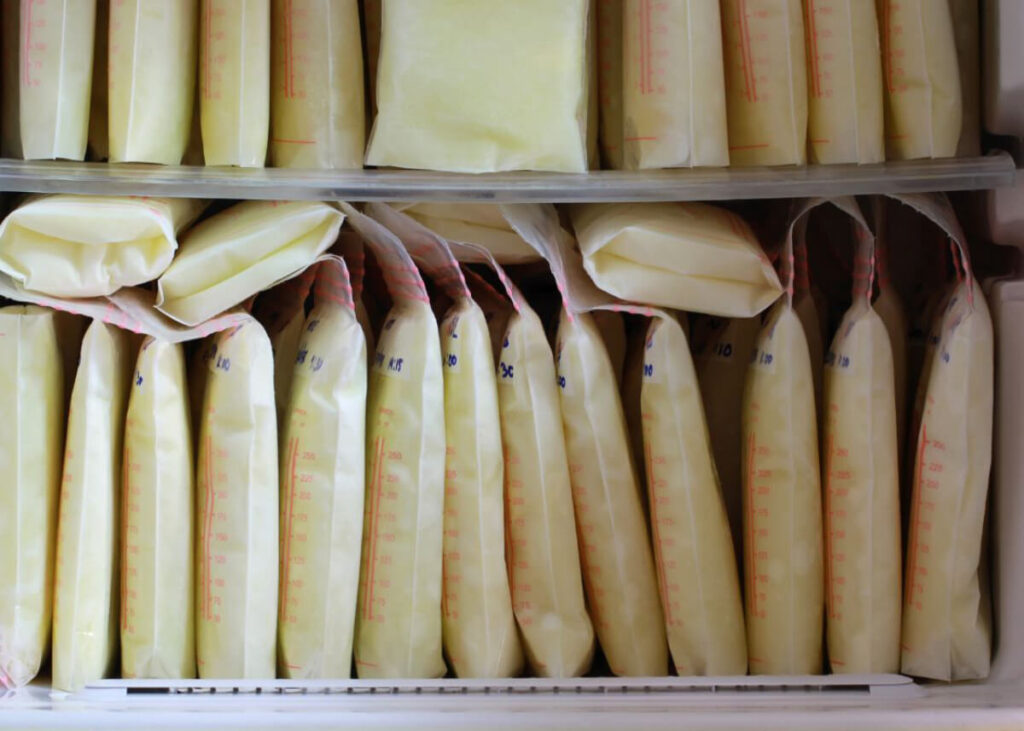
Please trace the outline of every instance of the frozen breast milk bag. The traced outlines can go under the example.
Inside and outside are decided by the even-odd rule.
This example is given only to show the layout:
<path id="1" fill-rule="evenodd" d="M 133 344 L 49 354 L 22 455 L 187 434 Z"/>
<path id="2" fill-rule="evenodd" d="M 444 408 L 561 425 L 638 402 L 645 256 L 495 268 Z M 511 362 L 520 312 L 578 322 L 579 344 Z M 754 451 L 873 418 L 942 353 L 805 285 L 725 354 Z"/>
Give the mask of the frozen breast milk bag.
<path id="1" fill-rule="evenodd" d="M 203 150 L 206 165 L 229 165 L 245 167 L 264 167 L 268 143 L 270 108 L 270 0 L 201 0 L 199 67 L 200 104 Z"/>
<path id="2" fill-rule="evenodd" d="M 400 207 L 404 213 L 450 241 L 469 243 L 485 247 L 501 264 L 519 264 L 540 260 L 538 253 L 518 236 L 502 215 L 500 205 L 481 203 L 433 203 L 428 202 Z"/>
<path id="3" fill-rule="evenodd" d="M 22 160 L 19 101 L 20 93 L 20 69 L 19 65 L 20 47 L 20 0 L 7 0 L 0 16 L 0 71 L 0 156 Z"/>
<path id="4" fill-rule="evenodd" d="M 103 678 L 115 669 L 119 618 L 118 577 L 119 520 L 122 477 L 122 448 L 126 405 L 134 356 L 133 339 L 127 332 L 94 319 L 83 340 L 81 358 L 71 398 L 66 438 L 57 543 L 53 633 L 52 679 L 54 688 L 75 692 L 88 683 Z"/>
<path id="5" fill-rule="evenodd" d="M 907 195 L 902 198 L 940 224 L 957 245 L 963 275 L 944 310 L 939 344 L 927 376 L 927 389 L 917 442 L 907 554 L 902 634 L 901 672 L 908 675 L 949 681 L 985 678 L 990 670 L 991 621 L 989 600 L 981 573 L 981 556 L 992 449 L 993 369 L 994 348 L 992 323 L 982 290 L 972 273 L 963 235 L 946 200 Z"/>
<path id="6" fill-rule="evenodd" d="M 623 24 L 624 0 L 596 0 L 598 46 L 597 51 L 598 74 L 599 142 L 604 166 L 616 169 L 623 169 L 623 53 L 624 49 Z"/>
<path id="7" fill-rule="evenodd" d="M 203 209 L 202 202 L 185 199 L 52 195 L 32 198 L 9 214 L 0 225 L 0 269 L 21 283 L 27 289 L 59 297 L 87 297 L 111 294 L 122 286 L 138 285 L 158 277 L 168 268 L 177 247 L 177 233 L 194 220 Z"/>
<path id="8" fill-rule="evenodd" d="M 147 338 L 141 347 L 131 383 L 125 425 L 122 483 L 121 582 L 120 632 L 122 678 L 192 678 L 196 675 L 194 620 L 194 481 L 193 440 L 187 393 L 183 345 Z"/>
<path id="9" fill-rule="evenodd" d="M 358 0 L 272 0 L 272 65 L 270 161 L 274 167 L 307 168 L 361 168 L 364 154 L 366 115 L 364 96 L 363 60 Z"/>
<path id="10" fill-rule="evenodd" d="M 898 448 L 894 366 L 889 334 L 883 321 L 870 304 L 874 286 L 874 241 L 861 218 L 855 261 L 853 303 L 844 316 L 826 357 L 822 455 L 822 472 L 824 481 L 826 578 L 825 585 L 828 655 L 834 673 L 894 673 L 899 671 L 901 576 L 898 558 L 901 554 Z"/>
<path id="11" fill-rule="evenodd" d="M 253 294 L 302 270 L 334 243 L 345 216 L 330 204 L 312 202 L 248 201 L 237 204 L 197 225 L 183 237 L 179 253 L 158 282 L 157 308 L 178 322 L 195 325 L 245 300 Z"/>
<path id="12" fill-rule="evenodd" d="M 586 204 L 572 207 L 571 214 L 586 270 L 598 287 L 620 298 L 683 310 L 729 316 L 749 317 L 762 311 L 783 292 L 777 276 L 760 247 L 752 231 L 740 217 L 724 209 L 698 203 Z"/>
<path id="13" fill-rule="evenodd" d="M 369 204 L 367 212 L 394 232 L 412 253 L 421 270 L 437 284 L 453 302 L 439 324 L 444 384 L 444 419 L 446 440 L 443 557 L 442 631 L 446 657 L 458 678 L 517 676 L 524 660 L 514 618 L 506 564 L 504 526 L 504 467 L 495 369 L 487 324 L 481 308 L 473 300 L 460 267 L 445 242 L 414 221 L 381 204 Z"/>
<path id="14" fill-rule="evenodd" d="M 250 319 L 240 325 L 215 335 L 216 354 L 208 361 L 208 378 L 201 421 L 196 473 L 197 492 L 196 603 L 196 653 L 200 678 L 273 678 L 275 674 L 278 586 L 278 449 L 273 387 L 273 359 L 269 338 L 257 321 Z"/>
<path id="15" fill-rule="evenodd" d="M 806 143 L 808 118 L 807 75 L 801 0 L 721 0 L 730 161 L 737 166 L 803 164 L 806 160 Z"/>
<path id="16" fill-rule="evenodd" d="M 721 19 L 718 3 L 705 0 L 670 0 L 663 2 L 648 0 L 624 0 L 622 19 L 624 75 L 620 82 L 623 89 L 623 135 L 625 167 L 630 169 L 709 166 L 727 166 L 729 162 Z"/>
<path id="17" fill-rule="evenodd" d="M 594 631 L 586 611 L 575 524 L 568 460 L 566 454 L 553 356 L 540 319 L 491 256 L 477 248 L 452 243 L 455 255 L 461 260 L 489 262 L 503 284 L 514 309 L 504 332 L 497 367 L 501 438 L 504 451 L 506 553 L 514 612 L 532 672 L 542 677 L 574 677 L 587 671 L 594 651 Z"/>
<path id="18" fill-rule="evenodd" d="M 877 163 L 885 160 L 882 69 L 878 23 L 875 4 L 869 0 L 804 0 L 805 28 L 807 44 L 808 127 L 810 162 L 815 163 Z"/>
<path id="19" fill-rule="evenodd" d="M 958 157 L 976 156 L 981 154 L 981 80 L 982 82 L 980 41 L 982 34 L 980 28 L 980 0 L 949 0 L 954 30 L 960 76 L 963 117 L 960 137 L 957 152 Z"/>
<path id="20" fill-rule="evenodd" d="M 668 656 L 655 568 L 618 384 L 606 347 L 590 311 L 591 304 L 606 303 L 611 299 L 597 291 L 584 275 L 579 260 L 573 260 L 573 240 L 558 224 L 557 214 L 551 206 L 503 206 L 517 231 L 548 258 L 567 305 L 560 314 L 555 347 L 557 377 L 588 610 L 612 673 L 622 676 L 655 676 L 667 673 Z M 566 259 L 572 264 L 567 273 Z"/>
<path id="21" fill-rule="evenodd" d="M 444 385 L 437 325 L 422 279 L 400 240 L 375 221 L 346 206 L 346 212 L 354 228 L 364 237 L 382 270 L 393 304 L 380 333 L 370 371 L 366 412 L 366 487 L 362 553 L 354 648 L 356 670 L 360 678 L 431 678 L 444 676 L 446 669 L 442 654 L 442 546 L 445 475 Z"/>
<path id="22" fill-rule="evenodd" d="M 25 685 L 37 674 L 49 647 L 55 541 L 64 427 L 64 385 L 55 312 L 34 306 L 9 306 L 0 309 L 0 410 L 5 416 L 0 422 L 0 466 L 6 478 L 0 487 L 0 687 Z"/>
<path id="23" fill-rule="evenodd" d="M 347 270 L 341 259 L 333 259 L 318 266 L 315 305 L 303 328 L 281 436 L 281 561 L 278 644 L 279 672 L 286 678 L 349 678 L 351 671 L 355 615 L 357 607 L 364 510 L 367 371 L 366 342 L 356 316 Z"/>
<path id="24" fill-rule="evenodd" d="M 118 2 L 111 3 L 108 68 L 109 152 L 111 162 L 143 162 L 175 165 L 180 163 L 189 140 L 195 84 L 198 0 L 137 0 L 133 2 Z"/>
<path id="25" fill-rule="evenodd" d="M 680 675 L 743 675 L 748 671 L 742 602 L 732 538 L 715 468 L 698 385 L 685 332 L 673 317 L 654 317 L 649 327 L 645 346 L 641 399 L 645 459 L 652 535 L 668 641 L 676 671 Z"/>
<path id="26" fill-rule="evenodd" d="M 888 158 L 895 160 L 950 157 L 955 156 L 961 132 L 963 107 L 955 35 L 948 1 L 922 0 L 876 0 L 880 10 L 882 49 L 886 90 L 885 103 L 886 153 Z"/>
<path id="27" fill-rule="evenodd" d="M 378 111 L 365 162 L 374 165 L 474 173 L 524 169 L 563 172 L 587 171 L 588 83 L 588 33 L 590 29 L 591 0 L 522 0 L 512 3 L 465 0 L 387 0 L 383 6 L 383 22 L 376 92 Z"/>
<path id="28" fill-rule="evenodd" d="M 21 0 L 20 93 L 20 130 L 24 159 L 57 159 L 84 160 L 87 141 L 93 56 L 93 37 L 96 18 L 96 0 L 63 0 L 59 2 L 47 2 L 40 0 Z"/>

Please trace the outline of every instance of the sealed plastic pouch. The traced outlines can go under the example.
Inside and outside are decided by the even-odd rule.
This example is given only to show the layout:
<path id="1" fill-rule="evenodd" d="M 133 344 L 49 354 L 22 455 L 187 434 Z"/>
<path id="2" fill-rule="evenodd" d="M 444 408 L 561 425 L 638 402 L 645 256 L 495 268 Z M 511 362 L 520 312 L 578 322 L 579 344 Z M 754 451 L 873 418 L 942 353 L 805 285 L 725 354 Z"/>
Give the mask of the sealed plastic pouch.
<path id="1" fill-rule="evenodd" d="M 497 261 L 503 264 L 515 264 L 538 260 L 539 256 L 536 251 L 520 238 L 504 218 L 499 205 L 475 203 L 434 203 L 426 202 L 400 207 L 404 213 L 438 234 L 451 241 L 475 244 L 483 247 L 493 254 Z"/>

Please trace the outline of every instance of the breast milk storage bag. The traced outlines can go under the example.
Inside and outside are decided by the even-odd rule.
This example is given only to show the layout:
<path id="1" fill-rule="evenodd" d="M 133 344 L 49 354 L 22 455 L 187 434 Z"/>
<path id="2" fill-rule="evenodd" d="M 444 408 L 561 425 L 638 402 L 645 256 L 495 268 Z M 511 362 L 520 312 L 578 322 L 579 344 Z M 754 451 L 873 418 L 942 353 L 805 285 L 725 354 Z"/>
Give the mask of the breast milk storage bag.
<path id="1" fill-rule="evenodd" d="M 955 156 L 961 132 L 963 107 L 956 44 L 949 3 L 929 0 L 876 0 L 882 25 L 882 50 L 886 89 L 885 104 L 886 152 L 889 159 L 941 158 Z"/>
<path id="2" fill-rule="evenodd" d="M 724 166 L 729 164 L 722 44 L 721 20 L 718 3 L 704 0 L 671 0 L 665 3 L 646 0 L 624 0 L 622 22 L 624 75 L 618 80 L 623 90 L 623 136 L 625 167 L 630 168 Z"/>
<path id="3" fill-rule="evenodd" d="M 807 44 L 808 125 L 810 158 L 813 163 L 875 163 L 884 161 L 883 94 L 879 33 L 875 3 L 863 0 L 804 0 L 805 28 Z"/>
<path id="4" fill-rule="evenodd" d="M 84 337 L 78 371 L 72 393 L 68 419 L 58 528 L 54 598 L 52 678 L 55 689 L 77 691 L 89 682 L 103 678 L 115 669 L 119 613 L 118 570 L 118 533 L 122 479 L 122 442 L 127 398 L 134 356 L 133 339 L 127 332 L 94 319 Z"/>
<path id="5" fill-rule="evenodd" d="M 138 2 L 113 2 L 110 7 L 109 57 L 108 61 L 109 153 L 111 162 L 144 162 L 176 165 L 180 163 L 189 139 L 195 86 L 194 71 L 196 65 L 198 0 L 142 0 Z"/>
<path id="6" fill-rule="evenodd" d="M 260 324 L 250 318 L 236 327 L 218 333 L 213 339 L 216 350 L 207 361 L 208 374 L 201 421 L 196 469 L 197 496 L 196 597 L 196 655 L 200 678 L 272 678 L 275 674 L 278 584 L 278 470 L 277 429 L 273 388 L 273 358 L 269 339 Z"/>
<path id="7" fill-rule="evenodd" d="M 20 0 L 17 1 L 0 16 L 0 80 L 0 155 L 20 160 L 23 156 L 21 148 L 19 100 L 20 92 L 20 70 L 19 65 L 21 29 L 20 24 Z"/>
<path id="8" fill-rule="evenodd" d="M 401 207 L 402 212 L 450 241 L 471 243 L 485 248 L 502 265 L 540 261 L 540 255 L 517 234 L 502 214 L 500 205 L 481 203 L 440 203 L 425 202 Z"/>
<path id="9" fill-rule="evenodd" d="M 64 431 L 64 386 L 55 312 L 34 306 L 10 306 L 0 309 L 0 373 L 5 374 L 0 384 L 0 409 L 5 416 L 0 422 L 0 462 L 5 478 L 0 491 L 0 683 L 4 687 L 25 685 L 37 674 L 50 645 L 53 570 L 61 460 Z"/>
<path id="10" fill-rule="evenodd" d="M 446 657 L 458 677 L 511 677 L 519 673 L 523 659 L 512 608 L 505 557 L 503 474 L 504 467 L 495 371 L 488 328 L 482 309 L 473 300 L 459 266 L 444 240 L 383 204 L 370 204 L 367 211 L 399 236 L 426 275 L 434 280 L 453 302 L 439 324 L 443 370 L 446 438 L 443 558 L 442 631 Z"/>
<path id="11" fill-rule="evenodd" d="M 83 160 L 86 152 L 93 57 L 93 36 L 96 18 L 96 0 L 66 0 L 60 3 L 35 0 L 20 0 L 21 9 L 20 84 L 20 127 L 22 148 L 25 159 L 58 159 Z"/>
<path id="12" fill-rule="evenodd" d="M 287 678 L 348 678 L 350 674 L 362 543 L 365 475 L 366 342 L 356 317 L 347 269 L 341 259 L 331 259 L 318 265 L 315 305 L 302 329 L 281 434 L 281 561 L 278 644 L 280 673 Z"/>
<path id="13" fill-rule="evenodd" d="M 381 45 L 376 88 L 377 114 L 366 158 L 367 164 L 464 172 L 483 172 L 526 169 L 584 173 L 588 167 L 587 143 L 588 107 L 588 36 L 591 0 L 522 0 L 512 3 L 465 0 L 389 0 L 383 4 Z"/>
<path id="14" fill-rule="evenodd" d="M 361 33 L 358 0 L 272 0 L 272 67 L 270 161 L 276 167 L 311 168 L 361 168 L 364 151 L 366 121 Z"/>
<path id="15" fill-rule="evenodd" d="M 382 268 L 393 305 L 384 322 L 370 369 L 367 402 L 366 451 L 367 485 L 354 654 L 357 674 L 363 678 L 427 678 L 444 676 L 446 669 L 442 654 L 442 529 L 445 480 L 444 385 L 437 325 L 420 275 L 400 242 L 393 234 L 375 221 L 345 205 L 351 224 L 364 238 Z"/>
<path id="16" fill-rule="evenodd" d="M 987 677 L 990 665 L 991 620 L 987 592 L 982 592 L 981 555 L 992 448 L 993 369 L 993 329 L 984 295 L 973 276 L 963 235 L 945 198 L 903 195 L 902 199 L 938 223 L 956 243 L 961 275 L 943 312 L 940 338 L 928 372 L 925 398 L 917 440 L 906 564 L 906 588 L 903 612 L 901 673 L 944 680 L 967 680 Z"/>
<path id="17" fill-rule="evenodd" d="M 199 85 L 203 149 L 205 164 L 262 167 L 266 157 L 269 129 L 270 67 L 270 0 L 201 0 Z"/>
<path id="18" fill-rule="evenodd" d="M 734 166 L 805 164 L 808 111 L 807 94 L 807 75 L 801 0 L 721 0 L 730 160 Z"/>
<path id="19" fill-rule="evenodd" d="M 125 678 L 190 678 L 196 675 L 194 620 L 194 471 L 192 433 L 186 388 L 183 346 L 147 337 L 141 346 L 131 382 L 125 424 L 122 481 L 120 556 L 120 600 L 121 676 Z"/>

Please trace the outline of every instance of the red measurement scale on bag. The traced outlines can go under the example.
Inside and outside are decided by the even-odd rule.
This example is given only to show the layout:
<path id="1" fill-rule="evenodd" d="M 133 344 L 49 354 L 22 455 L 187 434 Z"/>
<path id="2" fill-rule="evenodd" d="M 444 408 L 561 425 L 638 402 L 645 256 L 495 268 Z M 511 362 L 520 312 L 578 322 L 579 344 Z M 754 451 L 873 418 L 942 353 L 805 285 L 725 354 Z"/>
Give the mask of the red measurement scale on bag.
<path id="1" fill-rule="evenodd" d="M 681 611 L 682 587 L 671 579 L 668 572 L 674 572 L 677 566 L 676 559 L 666 559 L 666 555 L 677 555 L 674 538 L 662 536 L 662 528 L 674 525 L 672 501 L 667 481 L 658 475 L 666 468 L 668 461 L 665 455 L 653 452 L 650 437 L 645 437 L 644 451 L 651 515 L 650 519 L 659 587 L 666 628 L 682 627 L 684 623 L 677 614 Z M 653 416 L 647 412 L 641 415 L 645 434 L 648 434 Z M 677 672 L 684 673 L 686 669 L 676 666 Z"/>
<path id="2" fill-rule="evenodd" d="M 633 76 L 636 89 L 641 95 L 662 95 L 666 93 L 665 76 L 669 70 L 669 62 L 672 50 L 672 41 L 666 21 L 666 16 L 670 13 L 667 0 L 639 0 L 635 5 L 633 24 L 635 34 L 631 41 L 634 54 L 627 61 L 633 65 Z"/>
<path id="3" fill-rule="evenodd" d="M 229 452 L 210 437 L 206 437 L 204 448 L 205 459 L 198 465 L 199 509 L 199 617 L 201 621 L 216 624 L 221 624 L 225 597 L 224 590 L 232 569 L 228 566 L 228 550 L 231 542 L 229 511 L 235 508 L 232 494 L 240 486 L 231 484 L 230 475 L 224 471 Z M 209 414 L 215 413 L 211 407 Z"/>
<path id="4" fill-rule="evenodd" d="M 772 470 L 765 466 L 771 463 L 772 451 L 768 445 L 760 443 L 757 437 L 760 405 L 755 402 L 750 404 L 751 429 L 747 437 L 747 468 L 745 517 L 746 547 L 746 567 L 745 577 L 746 585 L 747 621 L 751 622 L 768 619 L 767 607 L 769 589 L 768 563 L 770 559 L 769 544 L 771 537 L 769 520 L 771 516 L 770 505 L 772 494 Z M 753 665 L 764 663 L 768 659 L 751 655 L 748 660 Z"/>
<path id="5" fill-rule="evenodd" d="M 279 604 L 279 617 L 281 622 L 293 624 L 299 620 L 292 611 L 301 601 L 300 595 L 305 584 L 301 576 L 295 576 L 306 563 L 306 553 L 309 543 L 308 525 L 310 517 L 309 510 L 312 500 L 311 484 L 313 480 L 312 468 L 317 462 L 317 453 L 303 447 L 303 439 L 299 436 L 291 438 L 285 446 L 286 468 L 282 475 L 281 550 L 281 574 Z M 292 413 L 291 420 L 292 429 L 300 431 L 306 427 L 306 411 L 296 408 Z"/>
<path id="6" fill-rule="evenodd" d="M 138 599 L 137 587 L 140 580 L 140 545 L 139 540 L 142 527 L 140 523 L 142 506 L 141 501 L 142 488 L 138 481 L 143 466 L 134 458 L 131 449 L 126 447 L 124 452 L 122 472 L 122 488 L 123 502 L 122 506 L 121 567 L 121 632 L 133 636 L 135 632 L 135 605 Z M 126 421 L 125 428 L 126 432 L 135 430 L 135 418 L 129 417 Z"/>
<path id="7" fill-rule="evenodd" d="M 49 28 L 53 8 L 58 7 L 54 0 L 22 0 L 21 36 L 21 65 L 22 83 L 26 88 L 41 87 L 44 82 L 42 76 L 47 60 Z"/>
<path id="8" fill-rule="evenodd" d="M 853 475 L 848 467 L 849 447 L 836 443 L 834 435 L 830 435 L 825 446 L 825 489 L 826 497 L 824 522 L 825 538 L 825 567 L 826 609 L 829 620 L 842 622 L 843 616 L 844 590 L 846 582 L 845 567 L 848 559 L 846 545 L 849 512 L 850 484 Z M 834 403 L 829 405 L 829 418 L 835 420 L 840 408 Z M 833 656 L 829 661 L 834 665 L 843 666 L 842 660 Z"/>
<path id="9" fill-rule="evenodd" d="M 911 508 L 907 553 L 908 559 L 905 581 L 906 601 L 906 611 L 922 611 L 924 607 L 924 596 L 926 592 L 932 536 L 932 523 L 936 508 L 936 496 L 941 486 L 939 476 L 944 472 L 945 444 L 940 441 L 928 438 L 927 419 L 933 400 L 929 397 L 920 433 L 915 469 L 916 477 Z M 903 643 L 903 650 L 913 649 Z"/>

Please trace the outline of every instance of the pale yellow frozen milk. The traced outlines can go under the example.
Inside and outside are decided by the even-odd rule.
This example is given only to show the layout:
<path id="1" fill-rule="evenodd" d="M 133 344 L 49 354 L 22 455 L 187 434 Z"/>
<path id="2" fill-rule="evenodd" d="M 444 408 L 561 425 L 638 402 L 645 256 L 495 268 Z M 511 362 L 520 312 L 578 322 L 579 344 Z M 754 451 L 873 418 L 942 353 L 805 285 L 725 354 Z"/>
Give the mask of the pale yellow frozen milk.
<path id="1" fill-rule="evenodd" d="M 389 0 L 383 4 L 382 32 L 376 91 L 378 112 L 365 161 L 371 165 L 467 172 L 484 172 L 525 169 L 564 172 L 585 172 L 588 168 L 588 33 L 590 29 L 591 0 L 519 0 L 514 3 L 471 0 Z"/>
<path id="2" fill-rule="evenodd" d="M 64 383 L 55 312 L 34 306 L 10 306 L 0 309 L 0 410 L 6 416 L 0 423 L 0 467 L 6 477 L 0 491 L 0 687 L 27 684 L 38 672 L 50 644 L 53 571 L 61 461 L 64 431 Z"/>
<path id="3" fill-rule="evenodd" d="M 21 0 L 20 93 L 19 106 L 22 149 L 25 159 L 57 159 L 84 160 L 88 132 L 93 53 L 93 36 L 96 17 L 96 0 Z"/>
<path id="4" fill-rule="evenodd" d="M 807 41 L 808 128 L 810 161 L 814 163 L 877 163 L 885 160 L 882 69 L 879 32 L 875 4 L 867 0 L 804 0 L 805 26 Z"/>
<path id="5" fill-rule="evenodd" d="M 52 669 L 52 685 L 59 690 L 76 691 L 88 683 L 103 678 L 115 670 L 119 613 L 118 570 L 119 532 L 125 411 L 135 353 L 129 333 L 95 319 L 85 334 L 69 410 L 58 526 L 54 599 Z"/>
<path id="6" fill-rule="evenodd" d="M 270 0 L 200 0 L 199 80 L 202 140 L 205 164 L 263 168 L 267 152 L 270 110 Z"/>
<path id="7" fill-rule="evenodd" d="M 236 327 L 219 333 L 212 339 L 217 351 L 206 361 L 208 370 L 196 464 L 196 656 L 200 678 L 274 678 L 276 665 L 278 581 L 278 446 L 273 384 L 273 357 L 269 338 L 257 321 L 249 319 Z"/>
<path id="8" fill-rule="evenodd" d="M 726 166 L 729 162 L 721 19 L 718 3 L 705 0 L 625 0 L 622 19 L 624 76 L 621 81 L 623 91 L 624 163 L 630 169 L 675 167 Z"/>
<path id="9" fill-rule="evenodd" d="M 585 269 L 598 287 L 625 300 L 725 316 L 753 316 L 766 308 L 783 292 L 778 278 L 749 226 L 737 215 L 722 208 L 699 203 L 615 203 L 574 205 L 570 211 Z"/>
<path id="10" fill-rule="evenodd" d="M 989 674 L 991 649 L 990 601 L 980 576 L 982 544 L 992 451 L 993 365 L 994 342 L 991 318 L 979 284 L 972 278 L 961 282 L 953 292 L 942 321 L 940 341 L 928 372 L 926 397 L 917 442 L 906 571 L 906 588 L 903 614 L 901 672 L 908 675 L 949 681 L 985 678 Z"/>
<path id="11" fill-rule="evenodd" d="M 364 154 L 366 117 L 364 97 L 363 59 L 358 0 L 272 0 L 272 66 L 270 164 L 276 167 L 305 168 L 361 168 Z"/>
<path id="12" fill-rule="evenodd" d="M 506 331 L 497 372 L 502 441 L 505 453 L 506 521 L 509 571 L 514 611 L 531 669 L 540 677 L 574 677 L 587 671 L 594 651 L 594 632 L 585 604 L 570 479 L 553 356 L 538 315 L 522 302 L 519 311 L 513 315 Z"/>
<path id="13" fill-rule="evenodd" d="M 624 44 L 623 29 L 624 0 L 596 0 L 597 25 L 598 101 L 600 122 L 599 127 L 599 144 L 605 167 L 619 169 L 623 168 L 623 48 Z"/>
<path id="14" fill-rule="evenodd" d="M 886 93 L 885 100 L 886 156 L 894 160 L 950 157 L 956 154 L 961 132 L 963 104 L 954 28 L 948 0 L 876 0 L 879 9 Z"/>
<path id="15" fill-rule="evenodd" d="M 281 322 L 276 330 L 268 329 L 274 355 L 274 377 L 275 399 L 279 428 L 283 425 L 291 390 L 291 384 L 295 368 L 295 362 L 304 328 L 306 318 L 304 309 L 299 308 Z"/>
<path id="16" fill-rule="evenodd" d="M 798 292 L 794 297 L 793 309 L 802 325 L 807 343 L 811 371 L 814 388 L 816 412 L 820 414 L 822 402 L 823 384 L 823 374 L 825 350 L 822 335 L 822 330 L 813 296 L 808 290 Z"/>
<path id="17" fill-rule="evenodd" d="M 802 8 L 800 0 L 721 0 L 730 162 L 735 166 L 805 164 L 808 115 L 807 75 Z"/>
<path id="18" fill-rule="evenodd" d="M 458 677 L 513 677 L 522 669 L 523 657 L 515 622 L 506 566 L 504 527 L 504 465 L 495 370 L 486 323 L 482 311 L 472 300 L 464 299 L 451 308 L 440 323 L 441 350 L 444 378 L 446 439 L 443 562 L 442 627 L 446 657 Z"/>
<path id="19" fill-rule="evenodd" d="M 826 607 L 828 654 L 833 673 L 896 673 L 899 669 L 901 603 L 899 470 L 894 369 L 889 335 L 882 320 L 860 294 L 842 320 L 826 359 L 822 467 L 825 501 Z"/>
<path id="20" fill-rule="evenodd" d="M 641 395 L 644 451 L 651 526 L 661 599 L 673 663 L 679 675 L 743 675 L 748 671 L 742 602 L 732 538 L 714 464 L 698 383 L 685 333 L 676 320 L 665 317 L 651 319 L 645 347 Z"/>
<path id="21" fill-rule="evenodd" d="M 131 383 L 124 434 L 121 549 L 121 610 L 119 619 L 121 643 L 121 676 L 125 678 L 192 678 L 196 675 L 194 604 L 194 481 L 193 440 L 187 394 L 183 346 L 148 338 L 142 344 Z"/>
<path id="22" fill-rule="evenodd" d="M 818 674 L 822 671 L 823 575 L 822 518 L 816 413 L 807 341 L 800 320 L 785 299 L 772 308 L 759 334 L 748 373 L 743 404 L 743 503 L 746 618 L 750 671 L 754 674 Z"/>
<path id="23" fill-rule="evenodd" d="M 500 264 L 523 263 L 540 260 L 538 253 L 518 235 L 504 217 L 498 204 L 474 203 L 442 203 L 424 202 L 401 208 L 402 212 L 450 241 L 470 243 L 485 247 Z"/>
<path id="24" fill-rule="evenodd" d="M 0 94 L 0 152 L 5 158 L 22 159 L 19 104 L 20 90 L 20 68 L 19 64 L 20 46 L 20 0 L 3 0 L 0 17 Z"/>
<path id="25" fill-rule="evenodd" d="M 873 308 L 885 325 L 890 341 L 894 372 L 894 394 L 897 407 L 897 440 L 902 461 L 905 450 L 907 423 L 907 349 L 908 323 L 903 305 L 894 287 L 881 274 L 879 285 L 879 293 L 873 304 Z"/>
<path id="26" fill-rule="evenodd" d="M 108 98 L 109 154 L 111 162 L 143 162 L 175 165 L 180 163 L 188 143 L 191 125 L 197 48 L 197 22 L 198 0 L 116 0 L 111 4 L 108 67 Z"/>
<path id="27" fill-rule="evenodd" d="M 613 673 L 620 676 L 656 676 L 666 674 L 668 663 L 665 629 L 658 591 L 658 583 L 618 388 L 608 355 L 591 314 L 561 312 L 556 345 L 556 366 L 583 573 L 589 611 L 602 648 Z"/>
<path id="28" fill-rule="evenodd" d="M 346 678 L 350 677 L 362 540 L 365 478 L 365 425 L 367 382 L 366 342 L 348 294 L 346 302 L 333 296 L 319 297 L 303 328 L 281 436 L 281 563 L 278 646 L 279 673 L 288 678 Z"/>

